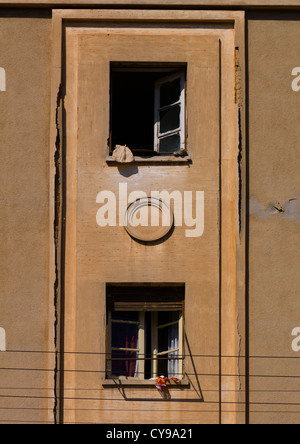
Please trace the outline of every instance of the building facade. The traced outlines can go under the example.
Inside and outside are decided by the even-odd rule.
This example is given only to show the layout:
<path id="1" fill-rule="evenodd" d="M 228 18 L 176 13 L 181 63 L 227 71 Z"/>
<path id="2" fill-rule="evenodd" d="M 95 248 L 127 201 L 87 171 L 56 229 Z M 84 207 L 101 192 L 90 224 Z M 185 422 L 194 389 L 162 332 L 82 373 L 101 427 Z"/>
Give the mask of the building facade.
<path id="1" fill-rule="evenodd" d="M 29 2 L 0 0 L 0 42 L 1 154 L 1 274 L 0 347 L 1 352 L 0 423 L 217 424 L 298 423 L 300 419 L 298 382 L 300 349 L 299 304 L 299 224 L 300 216 L 298 107 L 300 99 L 300 62 L 297 48 L 300 41 L 300 10 L 296 1 L 217 0 L 113 1 L 55 0 Z"/>

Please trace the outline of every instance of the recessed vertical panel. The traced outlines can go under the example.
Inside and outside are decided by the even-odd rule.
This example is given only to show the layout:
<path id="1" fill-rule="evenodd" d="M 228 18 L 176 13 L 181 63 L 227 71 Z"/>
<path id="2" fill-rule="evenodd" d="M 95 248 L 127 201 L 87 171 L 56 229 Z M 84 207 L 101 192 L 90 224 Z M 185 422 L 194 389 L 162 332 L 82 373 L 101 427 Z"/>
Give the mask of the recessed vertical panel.
<path id="1" fill-rule="evenodd" d="M 220 244 L 220 145 L 221 141 L 220 50 L 218 29 L 176 28 L 151 27 L 105 28 L 96 26 L 91 28 L 66 29 L 77 57 L 67 59 L 66 97 L 68 122 L 71 137 L 67 140 L 67 195 L 72 203 L 66 214 L 69 228 L 73 234 L 69 238 L 69 253 L 75 259 L 67 264 L 69 276 L 75 277 L 65 297 L 70 310 L 66 317 L 65 329 L 68 333 L 72 350 L 76 353 L 73 363 L 79 371 L 72 375 L 75 390 L 100 390 L 93 403 L 94 409 L 85 411 L 79 398 L 74 401 L 74 421 L 79 422 L 130 422 L 133 408 L 136 421 L 144 422 L 143 410 L 148 410 L 148 421 L 154 423 L 162 421 L 154 405 L 162 399 L 154 386 L 152 391 L 139 386 L 125 389 L 127 402 L 117 399 L 121 392 L 105 388 L 107 345 L 112 333 L 107 331 L 106 283 L 121 283 L 151 285 L 184 283 L 186 291 L 183 317 L 180 321 L 184 328 L 182 332 L 185 381 L 190 381 L 190 387 L 171 392 L 172 401 L 191 402 L 193 413 L 184 408 L 179 408 L 174 423 L 198 422 L 203 423 L 219 423 L 219 408 L 209 410 L 208 406 L 218 406 L 220 381 Z M 166 166 L 158 161 L 152 164 L 139 163 L 109 166 L 105 161 L 109 151 L 110 89 L 110 62 L 127 63 L 174 63 L 187 65 L 186 88 L 186 119 L 188 130 L 187 149 L 192 161 L 190 165 L 169 162 Z M 166 238 L 149 244 L 133 239 L 120 223 L 133 195 L 140 193 L 145 196 L 165 192 L 173 193 L 170 204 L 178 222 Z M 98 225 L 96 215 L 103 204 L 110 211 L 110 203 L 114 207 L 106 225 Z M 165 340 L 176 341 L 175 334 L 169 333 L 156 348 L 156 354 L 161 353 Z M 197 192 L 204 196 L 204 214 L 199 215 L 203 208 L 196 208 Z M 225 82 L 227 97 L 230 98 L 231 84 L 229 74 Z M 164 403 L 163 408 L 167 416 L 172 404 Z M 168 90 L 163 94 L 167 101 L 173 100 Z M 100 192 L 105 192 L 109 199 L 101 201 Z M 76 198 L 68 192 L 76 189 Z M 180 222 L 180 203 L 183 211 Z M 201 217 L 201 231 L 197 227 Z M 232 41 L 230 37 L 226 41 L 227 46 Z M 225 58 L 230 61 L 228 49 Z M 76 92 L 76 96 L 69 94 L 71 90 Z"/>

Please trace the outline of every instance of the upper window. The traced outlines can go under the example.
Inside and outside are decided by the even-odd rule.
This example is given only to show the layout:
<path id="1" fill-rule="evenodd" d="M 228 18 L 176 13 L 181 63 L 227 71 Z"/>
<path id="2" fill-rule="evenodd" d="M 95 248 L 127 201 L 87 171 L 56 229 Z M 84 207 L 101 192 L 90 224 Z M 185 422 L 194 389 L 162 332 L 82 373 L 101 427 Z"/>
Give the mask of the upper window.
<path id="1" fill-rule="evenodd" d="M 118 64 L 112 63 L 111 68 L 110 135 L 109 142 L 111 153 L 116 145 L 126 145 L 136 156 L 171 155 L 185 151 L 186 145 L 186 124 L 185 120 L 186 112 L 185 98 L 186 94 L 186 69 L 184 65 L 164 64 L 147 66 L 128 64 Z"/>

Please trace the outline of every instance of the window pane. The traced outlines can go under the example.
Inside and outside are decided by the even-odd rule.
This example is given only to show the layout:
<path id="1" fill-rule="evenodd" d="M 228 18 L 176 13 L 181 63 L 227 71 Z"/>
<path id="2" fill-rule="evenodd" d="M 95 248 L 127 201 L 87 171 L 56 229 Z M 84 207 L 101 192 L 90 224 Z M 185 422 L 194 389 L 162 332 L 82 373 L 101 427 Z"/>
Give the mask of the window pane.
<path id="1" fill-rule="evenodd" d="M 163 356 L 158 359 L 158 363 L 157 372 L 158 376 L 172 377 L 176 377 L 179 376 L 179 361 L 178 359 L 179 353 L 178 351 L 171 354 L 166 355 L 166 359 L 165 360 Z M 174 359 L 170 359 L 168 358 L 173 358 L 174 356 Z"/>
<path id="2" fill-rule="evenodd" d="M 165 106 L 170 105 L 180 100 L 181 90 L 180 85 L 181 81 L 180 78 L 178 78 L 174 80 L 169 82 L 163 83 L 160 88 L 160 107 L 164 107 Z"/>
<path id="3" fill-rule="evenodd" d="M 181 107 L 180 105 L 176 105 L 172 107 L 162 111 L 160 111 L 160 134 L 163 134 L 167 132 L 175 130 L 180 127 L 180 113 Z"/>
<path id="4" fill-rule="evenodd" d="M 134 352 L 112 351 L 112 359 L 111 363 L 112 375 L 115 376 L 138 377 L 138 361 L 135 359 L 138 357 L 138 353 Z"/>
<path id="5" fill-rule="evenodd" d="M 158 352 L 164 352 L 166 351 L 175 349 L 179 347 L 178 338 L 178 323 L 168 327 L 160 328 L 158 330 Z"/>
<path id="6" fill-rule="evenodd" d="M 179 348 L 179 312 L 158 312 L 158 353 L 169 351 Z M 179 354 L 179 351 L 174 351 L 172 352 L 158 357 L 158 374 L 163 375 L 167 377 L 177 376 L 179 372 L 179 362 L 178 358 Z M 174 323 L 176 324 L 169 325 L 167 324 Z"/>
<path id="7" fill-rule="evenodd" d="M 132 325 L 124 324 L 112 323 L 112 347 L 117 348 L 126 348 L 135 349 L 139 347 L 137 347 L 138 333 L 138 325 Z"/>
<path id="8" fill-rule="evenodd" d="M 111 335 L 111 344 L 112 348 L 119 348 L 138 349 L 139 347 L 138 341 L 139 325 L 139 312 L 112 312 Z M 127 351 L 112 350 L 112 356 L 111 367 L 112 375 L 116 376 L 137 377 L 138 365 L 138 361 L 135 359 L 138 357 L 138 353 L 129 350 Z"/>
<path id="9" fill-rule="evenodd" d="M 130 317 L 131 311 L 125 314 L 127 315 L 121 317 L 118 313 L 117 317 L 114 312 L 111 320 L 118 320 L 121 322 L 112 322 L 112 330 L 111 335 L 112 341 L 111 346 L 115 348 L 134 348 L 134 349 L 138 348 L 138 338 L 139 324 L 131 324 L 123 323 L 124 321 L 128 322 L 136 322 L 137 320 L 136 314 L 134 311 Z"/>
<path id="10" fill-rule="evenodd" d="M 180 146 L 181 142 L 180 133 L 162 138 L 159 141 L 159 151 L 160 153 L 164 153 L 171 154 L 180 150 Z"/>
<path id="11" fill-rule="evenodd" d="M 179 362 L 178 358 L 179 354 L 179 351 L 176 351 L 176 352 L 169 354 L 169 358 L 174 357 L 174 359 L 169 360 L 168 363 L 168 377 L 175 377 L 179 375 Z"/>
<path id="12" fill-rule="evenodd" d="M 166 359 L 159 358 L 158 361 L 157 372 L 158 376 L 163 376 L 168 377 L 168 360 Z"/>
<path id="13" fill-rule="evenodd" d="M 162 312 L 158 312 L 158 326 L 159 326 L 170 323 L 171 322 L 179 321 L 179 316 L 180 312 L 178 311 L 173 311 L 169 312 L 165 311 L 160 311 Z"/>

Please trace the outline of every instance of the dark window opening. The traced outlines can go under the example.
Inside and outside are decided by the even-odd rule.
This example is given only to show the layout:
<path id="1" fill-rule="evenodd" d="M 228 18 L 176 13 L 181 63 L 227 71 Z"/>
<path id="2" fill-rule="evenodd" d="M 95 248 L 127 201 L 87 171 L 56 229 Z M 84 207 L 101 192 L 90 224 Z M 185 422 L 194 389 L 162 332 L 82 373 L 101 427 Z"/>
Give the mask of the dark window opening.
<path id="1" fill-rule="evenodd" d="M 185 89 L 186 65 L 170 64 L 149 65 L 123 64 L 111 63 L 110 106 L 110 135 L 109 139 L 110 155 L 117 145 L 125 145 L 130 148 L 135 156 L 171 155 L 175 152 L 185 148 Z"/>

